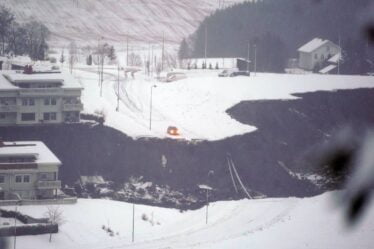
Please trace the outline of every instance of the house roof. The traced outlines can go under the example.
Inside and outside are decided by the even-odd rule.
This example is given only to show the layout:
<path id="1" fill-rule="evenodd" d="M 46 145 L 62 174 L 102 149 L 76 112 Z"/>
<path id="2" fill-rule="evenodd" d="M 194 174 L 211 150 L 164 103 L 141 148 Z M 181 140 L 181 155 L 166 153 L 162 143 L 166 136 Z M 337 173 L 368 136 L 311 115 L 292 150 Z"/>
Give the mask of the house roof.
<path id="1" fill-rule="evenodd" d="M 61 165 L 61 162 L 47 146 L 43 142 L 39 141 L 18 141 L 16 142 L 3 142 L 3 144 L 0 148 L 0 157 L 12 156 L 19 157 L 31 156 L 36 158 L 35 163 L 40 164 L 54 164 Z"/>
<path id="2" fill-rule="evenodd" d="M 310 41 L 304 45 L 299 48 L 298 51 L 301 52 L 309 53 L 312 52 L 320 47 L 325 44 L 331 41 L 327 40 L 325 40 L 318 38 L 314 38 L 314 39 Z"/>
<path id="3" fill-rule="evenodd" d="M 12 90 L 20 88 L 12 84 L 12 82 L 16 83 L 25 82 L 57 82 L 62 83 L 61 88 L 70 89 L 82 89 L 82 88 L 75 78 L 69 74 L 64 72 L 60 73 L 43 73 L 25 74 L 15 71 L 4 71 L 0 76 L 0 90 Z"/>
<path id="4" fill-rule="evenodd" d="M 328 62 L 333 63 L 338 63 L 338 61 L 342 59 L 341 57 L 341 53 L 337 53 L 337 54 L 331 57 L 328 61 Z"/>
<path id="5" fill-rule="evenodd" d="M 329 65 L 319 71 L 319 73 L 325 74 L 328 73 L 337 67 L 336 65 Z"/>

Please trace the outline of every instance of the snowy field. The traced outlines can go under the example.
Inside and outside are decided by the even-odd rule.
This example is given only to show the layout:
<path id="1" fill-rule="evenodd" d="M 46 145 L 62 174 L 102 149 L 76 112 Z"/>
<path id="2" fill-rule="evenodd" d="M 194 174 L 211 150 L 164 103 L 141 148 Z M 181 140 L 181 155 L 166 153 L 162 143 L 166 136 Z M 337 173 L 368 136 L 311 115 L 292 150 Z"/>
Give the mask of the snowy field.
<path id="1" fill-rule="evenodd" d="M 320 91 L 318 90 L 331 91 L 342 89 L 369 88 L 374 87 L 374 76 L 350 76 L 309 74 L 301 75 L 279 74 L 259 74 L 250 77 L 218 78 L 218 71 L 213 70 L 207 71 L 186 71 L 188 78 L 171 83 L 162 83 L 140 73 L 134 78 L 125 80 L 122 72 L 120 82 L 120 101 L 119 112 L 116 112 L 117 102 L 117 70 L 108 68 L 105 71 L 105 80 L 103 86 L 103 96 L 100 98 L 100 89 L 98 85 L 98 76 L 95 71 L 97 67 L 81 67 L 73 73 L 85 89 L 82 98 L 86 113 L 102 112 L 106 114 L 106 125 L 115 128 L 132 137 L 154 137 L 163 138 L 168 137 L 167 129 L 170 125 L 178 128 L 181 134 L 177 138 L 189 140 L 218 140 L 233 136 L 252 132 L 258 128 L 244 124 L 232 119 L 226 112 L 226 110 L 245 100 L 296 99 L 290 94 Z M 152 121 L 150 125 L 151 93 L 152 88 Z"/>
<path id="2" fill-rule="evenodd" d="M 89 0 L 2 0 L 1 4 L 11 9 L 20 23 L 32 20 L 36 20 L 41 22 L 49 28 L 52 34 L 51 41 L 53 45 L 61 47 L 66 46 L 66 43 L 74 40 L 80 44 L 87 43 L 93 45 L 97 45 L 97 40 L 101 37 L 107 41 L 118 43 L 124 43 L 128 36 L 131 42 L 135 41 L 147 43 L 160 44 L 162 40 L 163 33 L 165 34 L 166 42 L 172 44 L 179 44 L 180 41 L 195 31 L 201 21 L 221 6 L 217 0 Z M 225 0 L 225 7 L 244 1 L 245 0 Z"/>
<path id="3" fill-rule="evenodd" d="M 295 198 L 230 201 L 212 203 L 209 207 L 209 218 L 208 225 L 205 224 L 205 208 L 194 211 L 180 212 L 178 210 L 135 205 L 135 242 L 132 244 L 132 204 L 107 200 L 80 199 L 76 205 L 63 205 L 58 207 L 63 211 L 65 222 L 60 228 L 60 232 L 53 236 L 52 244 L 48 242 L 49 235 L 29 236 L 17 237 L 17 248 L 27 249 L 44 248 L 94 249 L 121 248 L 155 248 L 162 249 L 189 248 L 242 249 L 261 249 L 265 248 L 288 249 L 316 248 L 363 249 L 371 248 L 374 241 L 372 236 L 374 232 L 374 210 L 372 205 L 359 224 L 353 228 L 348 228 L 345 223 L 344 217 L 334 201 L 336 193 L 330 192 L 317 197 L 300 199 Z M 38 217 L 42 217 L 47 208 L 42 206 L 22 206 L 18 208 L 24 213 Z M 114 232 L 114 236 L 110 236 L 107 232 L 103 230 L 102 226 L 110 227 Z M 143 220 L 141 216 L 147 216 L 148 220 Z"/>

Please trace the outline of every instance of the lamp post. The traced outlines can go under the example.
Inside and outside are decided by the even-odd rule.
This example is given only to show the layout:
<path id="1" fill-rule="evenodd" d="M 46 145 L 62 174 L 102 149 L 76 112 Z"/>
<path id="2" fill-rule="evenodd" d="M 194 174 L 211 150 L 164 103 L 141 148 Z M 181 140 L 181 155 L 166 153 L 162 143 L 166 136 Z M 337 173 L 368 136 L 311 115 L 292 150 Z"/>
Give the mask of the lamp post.
<path id="1" fill-rule="evenodd" d="M 153 92 L 153 88 L 154 88 L 158 87 L 156 85 L 152 85 L 150 88 L 150 111 L 149 126 L 149 130 L 153 129 L 152 128 L 152 106 Z"/>
<path id="2" fill-rule="evenodd" d="M 201 190 L 202 189 L 206 190 L 206 224 L 208 224 L 208 214 L 209 198 L 209 191 L 213 189 L 207 185 L 200 185 L 198 186 Z"/>
<path id="3" fill-rule="evenodd" d="M 118 63 L 118 71 L 117 80 L 118 78 L 117 82 L 118 80 L 117 85 L 117 106 L 116 110 L 118 113 L 119 109 L 120 95 L 120 67 Z"/>

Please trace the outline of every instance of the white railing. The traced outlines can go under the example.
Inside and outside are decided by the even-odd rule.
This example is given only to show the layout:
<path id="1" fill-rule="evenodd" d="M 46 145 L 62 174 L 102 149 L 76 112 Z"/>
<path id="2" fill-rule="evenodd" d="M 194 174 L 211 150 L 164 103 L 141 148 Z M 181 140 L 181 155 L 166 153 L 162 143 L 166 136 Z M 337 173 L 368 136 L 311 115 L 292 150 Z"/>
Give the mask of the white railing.
<path id="1" fill-rule="evenodd" d="M 37 188 L 40 189 L 57 189 L 61 188 L 61 181 L 57 180 L 55 181 L 38 181 L 37 184 Z"/>
<path id="2" fill-rule="evenodd" d="M 16 112 L 20 109 L 19 108 L 17 105 L 0 105 L 0 112 Z"/>
<path id="3" fill-rule="evenodd" d="M 82 111 L 83 109 L 83 104 L 81 103 L 77 103 L 75 104 L 63 104 L 63 111 Z"/>

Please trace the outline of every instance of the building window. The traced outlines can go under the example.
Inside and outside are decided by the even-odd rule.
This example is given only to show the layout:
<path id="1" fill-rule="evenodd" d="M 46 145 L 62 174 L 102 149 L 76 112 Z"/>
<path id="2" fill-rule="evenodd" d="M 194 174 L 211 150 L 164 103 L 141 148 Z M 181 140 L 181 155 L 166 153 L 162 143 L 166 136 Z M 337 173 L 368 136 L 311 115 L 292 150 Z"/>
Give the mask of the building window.
<path id="1" fill-rule="evenodd" d="M 326 48 L 327 53 L 328 52 L 330 51 L 330 47 L 328 45 Z"/>
<path id="2" fill-rule="evenodd" d="M 22 113 L 21 116 L 21 120 L 24 121 L 35 121 L 35 113 Z"/>
<path id="3" fill-rule="evenodd" d="M 29 98 L 28 100 L 28 98 L 24 98 L 23 100 L 22 98 L 22 105 L 25 106 L 29 106 L 27 105 L 31 106 L 34 106 L 35 104 L 35 100 L 33 98 Z"/>
<path id="4" fill-rule="evenodd" d="M 23 178 L 23 182 L 25 183 L 29 183 L 30 181 L 30 175 L 24 175 Z"/>
<path id="5" fill-rule="evenodd" d="M 52 113 L 43 113 L 43 120 L 47 120 L 45 121 L 52 120 L 56 120 L 57 118 L 57 114 L 54 112 L 50 112 Z"/>
<path id="6" fill-rule="evenodd" d="M 45 98 L 44 101 L 44 105 L 50 105 L 50 99 L 49 98 Z"/>
<path id="7" fill-rule="evenodd" d="M 51 105 L 56 105 L 57 104 L 57 100 L 54 98 L 52 98 L 51 101 Z"/>
<path id="8" fill-rule="evenodd" d="M 324 60 L 325 58 L 323 54 L 321 56 L 321 60 Z"/>
<path id="9" fill-rule="evenodd" d="M 318 55 L 316 53 L 314 56 L 315 59 L 318 59 Z"/>
<path id="10" fill-rule="evenodd" d="M 22 183 L 22 176 L 20 175 L 16 175 L 15 180 L 16 183 Z"/>
<path id="11" fill-rule="evenodd" d="M 0 184 L 5 183 L 5 176 L 4 175 L 0 175 Z"/>
<path id="12" fill-rule="evenodd" d="M 6 115 L 3 113 L 0 114 L 0 119 L 6 119 Z"/>

